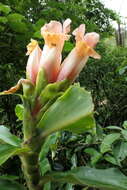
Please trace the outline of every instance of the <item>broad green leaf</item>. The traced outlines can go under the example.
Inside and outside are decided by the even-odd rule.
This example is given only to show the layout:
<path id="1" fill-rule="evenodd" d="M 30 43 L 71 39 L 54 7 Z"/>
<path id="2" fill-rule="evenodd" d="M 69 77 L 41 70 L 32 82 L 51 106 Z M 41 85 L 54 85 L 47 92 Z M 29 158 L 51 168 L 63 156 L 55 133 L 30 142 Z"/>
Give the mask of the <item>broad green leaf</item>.
<path id="1" fill-rule="evenodd" d="M 93 187 L 96 187 L 101 189 L 110 190 L 127 190 L 127 177 L 121 173 L 118 169 L 114 168 L 106 169 L 98 169 L 87 167 L 79 167 L 67 172 L 55 172 L 49 173 L 51 174 L 46 177 L 49 177 L 51 181 L 56 181 L 75 184 L 86 185 Z"/>
<path id="2" fill-rule="evenodd" d="M 47 158 L 46 158 L 41 161 L 40 162 L 40 166 L 42 177 L 46 172 L 51 170 L 49 162 Z"/>
<path id="3" fill-rule="evenodd" d="M 113 134 L 106 135 L 106 136 L 102 142 L 101 147 L 100 145 L 100 149 L 101 153 L 103 153 L 107 152 L 111 150 L 111 146 L 114 142 L 120 138 L 120 134 L 118 133 L 111 133 Z"/>
<path id="4" fill-rule="evenodd" d="M 48 151 L 49 153 L 49 150 L 53 144 L 55 144 L 59 136 L 59 135 L 58 131 L 57 133 L 52 134 L 46 138 L 44 145 L 42 147 L 39 157 L 40 163 L 44 158 L 45 160 L 45 156 L 46 158 Z"/>
<path id="5" fill-rule="evenodd" d="M 18 117 L 19 120 L 23 120 L 23 118 L 24 108 L 22 104 L 17 104 L 15 108 L 15 112 L 17 117 Z"/>
<path id="6" fill-rule="evenodd" d="M 4 142 L 17 147 L 20 147 L 21 143 L 21 139 L 20 139 L 16 136 L 10 133 L 8 128 L 7 128 L 2 125 L 0 125 L 0 140 L 2 140 Z"/>
<path id="7" fill-rule="evenodd" d="M 1 165 L 12 156 L 22 153 L 28 151 L 28 150 L 24 148 L 20 148 L 7 144 L 0 144 L 0 165 Z"/>
<path id="8" fill-rule="evenodd" d="M 99 161 L 102 156 L 103 155 L 96 150 L 97 149 L 91 148 L 87 148 L 83 151 L 91 155 L 91 162 L 92 166 L 96 166 L 94 165 Z"/>
<path id="9" fill-rule="evenodd" d="M 73 85 L 75 86 L 72 86 L 67 90 L 65 92 L 61 97 L 57 99 L 55 103 L 47 110 L 40 121 L 38 125 L 38 129 L 39 127 L 42 131 L 44 137 L 56 131 L 61 130 L 67 130 L 72 132 L 79 133 L 87 131 L 93 129 L 95 126 L 95 122 L 93 116 L 93 109 L 94 107 L 92 101 L 91 94 L 82 88 L 81 88 L 77 85 Z"/>
<path id="10" fill-rule="evenodd" d="M 116 160 L 113 156 L 107 155 L 105 155 L 104 158 L 105 160 L 115 165 L 119 165 L 118 164 Z"/>
<path id="11" fill-rule="evenodd" d="M 0 190 L 26 190 L 26 188 L 22 185 L 18 183 L 13 180 L 0 179 Z"/>
<path id="12" fill-rule="evenodd" d="M 27 24 L 24 22 L 25 18 L 23 15 L 16 13 L 12 13 L 14 14 L 9 14 L 7 18 L 9 22 L 9 24 L 12 30 L 16 31 L 14 32 L 24 33 L 28 31 Z"/>
<path id="13" fill-rule="evenodd" d="M 124 130 L 124 128 L 121 132 L 125 140 L 127 141 L 127 130 Z"/>
<path id="14" fill-rule="evenodd" d="M 118 164 L 120 165 L 120 162 L 124 160 L 127 156 L 127 142 L 122 141 L 124 142 L 119 142 L 114 146 L 113 150 L 114 156 L 116 159 Z"/>
<path id="15" fill-rule="evenodd" d="M 2 12 L 6 14 L 8 14 L 11 10 L 12 9 L 8 6 L 4 4 L 0 3 L 0 12 Z"/>

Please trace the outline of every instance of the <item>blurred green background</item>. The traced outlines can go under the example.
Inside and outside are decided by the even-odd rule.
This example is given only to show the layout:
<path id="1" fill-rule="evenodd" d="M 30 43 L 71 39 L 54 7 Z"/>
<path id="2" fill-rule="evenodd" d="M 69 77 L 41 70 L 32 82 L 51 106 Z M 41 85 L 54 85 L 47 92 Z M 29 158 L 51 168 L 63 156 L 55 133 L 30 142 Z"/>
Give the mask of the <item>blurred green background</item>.
<path id="1" fill-rule="evenodd" d="M 21 78 L 25 77 L 25 69 L 27 61 L 26 52 L 26 46 L 29 42 L 31 38 L 38 40 L 41 47 L 43 46 L 43 40 L 40 34 L 40 27 L 51 20 L 56 20 L 63 22 L 66 18 L 70 18 L 72 21 L 72 30 L 77 27 L 82 23 L 86 23 L 86 32 L 98 32 L 100 35 L 100 42 L 96 49 L 102 58 L 98 61 L 90 58 L 86 66 L 81 73 L 77 80 L 82 86 L 91 92 L 95 106 L 95 115 L 98 131 L 100 138 L 93 137 L 89 134 L 81 135 L 77 135 L 65 132 L 59 135 L 57 143 L 50 147 L 48 158 L 53 169 L 63 171 L 67 170 L 77 165 L 91 165 L 91 159 L 98 158 L 92 166 L 97 168 L 120 167 L 126 174 L 125 165 L 126 167 L 125 161 L 127 154 L 123 156 L 120 165 L 111 160 L 117 159 L 109 150 L 107 161 L 102 153 L 99 158 L 98 152 L 104 137 L 112 133 L 105 129 L 108 126 L 123 126 L 124 121 L 127 120 L 127 47 L 123 47 L 123 44 L 117 43 L 117 38 L 115 29 L 112 26 L 111 21 L 115 21 L 120 24 L 120 17 L 114 12 L 108 9 L 102 4 L 100 0 L 1 0 L 0 3 L 0 91 L 7 89 L 14 85 Z M 20 103 L 20 99 L 15 96 L 5 96 L 0 98 L 0 124 L 3 124 L 10 128 L 13 133 L 19 136 L 22 136 L 21 128 L 22 124 L 15 115 L 14 109 L 16 104 Z M 0 168 L 0 173 L 1 175 L 5 174 L 18 175 L 20 182 L 24 183 L 19 160 L 17 158 L 10 160 Z M 66 42 L 64 47 L 63 56 L 64 57 L 70 52 L 74 45 L 74 38 L 71 37 L 70 42 Z M 61 186 L 60 190 L 64 189 L 68 190 L 75 189 L 83 189 L 79 186 L 73 187 L 71 184 L 69 187 Z M 85 151 L 87 147 L 92 147 L 95 151 Z M 110 145 L 114 147 L 114 140 Z M 59 188 L 54 186 L 54 190 Z"/>

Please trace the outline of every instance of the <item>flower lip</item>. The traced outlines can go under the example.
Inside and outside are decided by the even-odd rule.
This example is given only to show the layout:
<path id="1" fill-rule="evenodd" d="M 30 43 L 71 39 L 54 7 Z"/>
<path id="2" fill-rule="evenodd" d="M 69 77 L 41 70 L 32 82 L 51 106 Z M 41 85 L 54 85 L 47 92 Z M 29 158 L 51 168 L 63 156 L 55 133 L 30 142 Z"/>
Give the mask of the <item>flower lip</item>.
<path id="1" fill-rule="evenodd" d="M 97 52 L 93 49 L 99 41 L 99 34 L 95 33 L 97 32 L 86 33 L 85 35 L 85 24 L 81 24 L 79 27 L 74 30 L 72 34 L 75 36 L 76 44 L 76 50 L 79 56 L 84 57 L 82 56 L 86 55 L 90 56 L 96 59 L 100 59 L 102 57 L 97 53 L 95 53 Z"/>
<path id="2" fill-rule="evenodd" d="M 46 44 L 51 47 L 53 46 L 57 46 L 57 45 L 61 44 L 60 46 L 62 47 L 64 43 L 64 41 L 69 39 L 70 37 L 71 36 L 66 34 L 70 32 L 70 25 L 71 21 L 70 19 L 66 19 L 63 24 L 63 26 L 60 22 L 56 21 L 50 21 L 50 23 L 44 25 L 41 29 L 41 33 L 45 41 L 45 45 Z"/>
<path id="3" fill-rule="evenodd" d="M 82 24 L 71 33 L 75 36 L 76 43 L 79 41 L 83 41 L 84 40 L 85 28 L 85 24 Z"/>
<path id="4" fill-rule="evenodd" d="M 89 47 L 94 48 L 99 41 L 100 36 L 98 36 L 100 35 L 95 32 L 90 32 L 92 33 L 86 33 L 86 35 L 84 37 L 85 42 L 89 45 L 87 46 L 91 46 Z"/>
<path id="5" fill-rule="evenodd" d="M 43 36 L 43 32 L 56 33 L 60 34 L 58 33 L 64 33 L 65 34 L 70 32 L 70 27 L 71 21 L 69 18 L 65 20 L 63 24 L 63 26 L 60 22 L 56 21 L 52 20 L 54 21 L 50 21 L 50 23 L 44 25 L 41 29 L 41 32 Z"/>
<path id="6" fill-rule="evenodd" d="M 31 39 L 31 41 L 27 46 L 27 51 L 26 55 L 30 55 L 31 54 L 38 44 L 39 43 L 35 40 Z"/>
<path id="7" fill-rule="evenodd" d="M 96 32 L 86 33 L 85 35 L 85 24 L 81 24 L 79 27 L 74 30 L 72 34 L 75 36 L 76 43 L 80 41 L 84 42 L 82 41 L 86 42 L 86 43 L 89 47 L 94 48 L 99 41 L 100 36 Z"/>

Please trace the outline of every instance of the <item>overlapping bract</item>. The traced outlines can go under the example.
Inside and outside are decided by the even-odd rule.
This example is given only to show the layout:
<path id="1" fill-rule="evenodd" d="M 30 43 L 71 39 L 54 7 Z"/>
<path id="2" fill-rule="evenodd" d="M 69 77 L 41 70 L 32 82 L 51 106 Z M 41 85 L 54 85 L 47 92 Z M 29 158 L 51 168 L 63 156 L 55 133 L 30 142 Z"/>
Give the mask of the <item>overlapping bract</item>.
<path id="1" fill-rule="evenodd" d="M 58 81 L 69 79 L 72 83 L 79 74 L 85 65 L 89 57 L 90 56 L 96 59 L 100 59 L 100 55 L 96 53 L 93 48 L 95 47 L 99 40 L 99 34 L 98 34 L 94 32 L 85 34 L 85 25 L 81 24 L 78 28 L 74 30 L 72 34 L 75 36 L 76 44 L 74 48 L 65 59 L 62 63 L 62 52 L 65 40 L 69 40 L 70 36 L 70 35 L 67 34 L 70 32 L 70 25 L 71 21 L 70 19 L 66 19 L 63 24 L 63 26 L 60 22 L 56 21 L 50 21 L 50 23 L 44 25 L 41 29 L 41 33 L 44 39 L 45 43 L 43 49 L 44 50 L 41 50 L 36 40 L 31 40 L 31 42 L 27 47 L 28 50 L 27 55 L 29 55 L 26 71 L 27 79 L 29 79 L 32 83 L 36 85 L 36 79 L 39 72 L 42 68 L 44 69 L 48 83 L 52 83 Z"/>

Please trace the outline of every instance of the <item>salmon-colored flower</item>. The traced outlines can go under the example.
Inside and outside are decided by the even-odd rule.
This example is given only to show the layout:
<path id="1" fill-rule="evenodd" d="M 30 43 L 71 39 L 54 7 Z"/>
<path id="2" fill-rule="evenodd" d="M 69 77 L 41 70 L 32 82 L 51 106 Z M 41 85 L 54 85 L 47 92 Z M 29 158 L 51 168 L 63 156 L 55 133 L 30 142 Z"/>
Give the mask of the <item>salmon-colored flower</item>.
<path id="1" fill-rule="evenodd" d="M 26 69 L 26 74 L 28 80 L 29 78 L 31 82 L 35 84 L 36 82 L 36 78 L 38 73 L 40 60 L 42 51 L 41 50 L 39 46 L 37 41 L 32 39 L 31 38 L 31 43 L 28 44 L 27 49 L 28 50 L 26 55 L 30 55 L 29 56 Z"/>
<path id="2" fill-rule="evenodd" d="M 76 43 L 76 47 L 74 48 L 63 62 L 61 66 L 61 69 L 57 79 L 57 81 L 66 80 L 64 79 L 69 79 L 70 81 L 74 81 L 75 79 L 79 74 L 85 65 L 89 57 L 90 56 L 96 59 L 100 59 L 100 55 L 93 49 L 95 47 L 99 40 L 99 34 L 95 33 L 96 32 L 88 33 L 84 36 L 85 30 L 85 25 L 83 24 L 81 24 L 77 29 L 73 31 L 73 35 L 75 35 Z"/>
<path id="3" fill-rule="evenodd" d="M 40 62 L 40 68 L 43 67 L 46 73 L 48 81 L 51 82 L 55 82 L 59 72 L 60 68 L 61 61 L 62 57 L 61 54 L 64 44 L 65 40 L 68 40 L 70 36 L 66 34 L 70 31 L 70 25 L 71 21 L 72 20 L 68 19 L 63 23 L 63 26 L 60 22 L 56 21 L 52 21 L 49 23 L 44 25 L 41 29 L 41 33 L 44 39 L 45 43 L 44 47 L 43 48 L 42 54 Z"/>

